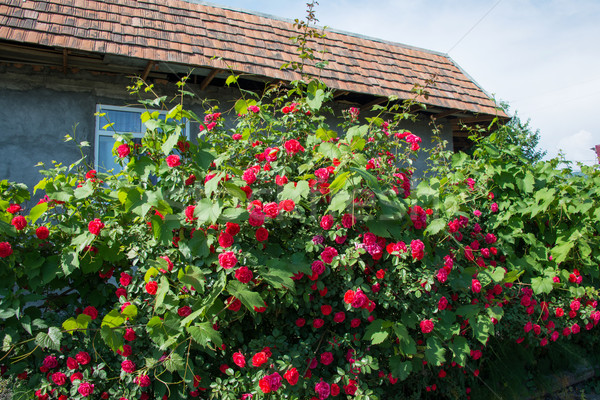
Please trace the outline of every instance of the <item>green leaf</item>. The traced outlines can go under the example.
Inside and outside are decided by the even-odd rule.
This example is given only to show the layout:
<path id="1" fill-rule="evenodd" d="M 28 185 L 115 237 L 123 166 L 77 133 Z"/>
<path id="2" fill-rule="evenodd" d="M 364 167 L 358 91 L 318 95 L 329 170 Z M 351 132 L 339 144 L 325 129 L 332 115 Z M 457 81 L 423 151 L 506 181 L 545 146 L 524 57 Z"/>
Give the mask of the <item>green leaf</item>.
<path id="1" fill-rule="evenodd" d="M 175 353 L 171 353 L 164 361 L 163 364 L 168 371 L 170 372 L 179 371 L 183 371 L 185 368 L 185 361 L 179 354 Z"/>
<path id="2" fill-rule="evenodd" d="M 366 182 L 368 187 L 373 190 L 380 191 L 381 191 L 379 184 L 377 181 L 376 177 L 374 176 L 365 169 L 364 168 L 360 168 L 350 167 L 349 169 L 353 172 L 357 173 L 363 177 L 363 178 Z"/>
<path id="3" fill-rule="evenodd" d="M 231 195 L 239 199 L 244 203 L 247 199 L 246 193 L 238 186 L 230 182 L 223 182 L 222 184 L 226 191 Z"/>
<path id="4" fill-rule="evenodd" d="M 36 222 L 43 213 L 47 210 L 48 206 L 48 202 L 44 202 L 39 204 L 38 204 L 31 209 L 29 215 L 29 220 L 32 224 Z"/>
<path id="5" fill-rule="evenodd" d="M 453 360 L 462 366 L 466 366 L 467 358 L 470 354 L 470 348 L 468 342 L 466 338 L 462 336 L 455 336 L 452 342 L 450 343 L 449 347 L 453 354 Z"/>
<path id="6" fill-rule="evenodd" d="M 543 293 L 549 294 L 553 288 L 553 282 L 552 278 L 548 277 L 536 277 L 531 279 L 531 285 L 532 289 L 536 295 Z"/>
<path id="7" fill-rule="evenodd" d="M 124 340 L 122 334 L 118 330 L 112 329 L 108 326 L 102 326 L 100 332 L 103 339 L 106 344 L 111 350 L 116 351 L 123 348 L 123 342 Z"/>
<path id="8" fill-rule="evenodd" d="M 247 221 L 249 217 L 249 213 L 243 208 L 237 208 L 229 207 L 224 209 L 218 218 L 219 222 L 234 222 L 239 223 L 245 221 Z"/>
<path id="9" fill-rule="evenodd" d="M 194 216 L 198 218 L 198 224 L 202 225 L 208 222 L 215 223 L 219 217 L 221 213 L 221 208 L 218 203 L 213 203 L 211 199 L 204 198 L 199 201 L 194 211 Z"/>
<path id="10" fill-rule="evenodd" d="M 380 344 L 386 340 L 389 335 L 389 331 L 383 327 L 384 321 L 380 319 L 378 319 L 371 322 L 368 326 L 363 337 L 363 340 L 370 340 L 373 345 Z"/>
<path id="11" fill-rule="evenodd" d="M 569 253 L 573 247 L 576 242 L 572 240 L 568 240 L 554 247 L 551 251 L 554 263 L 558 264 L 565 261 Z"/>
<path id="12" fill-rule="evenodd" d="M 136 318 L 138 314 L 138 310 L 136 306 L 132 304 L 131 304 L 127 306 L 126 306 L 124 310 L 121 313 L 122 316 L 127 317 L 130 319 L 134 319 Z"/>
<path id="13" fill-rule="evenodd" d="M 352 196 L 351 198 L 349 191 L 343 190 L 338 192 L 338 193 L 334 195 L 328 208 L 328 210 L 332 211 L 343 212 L 350 205 L 352 201 Z"/>
<path id="14" fill-rule="evenodd" d="M 490 335 L 493 335 L 494 331 L 494 327 L 493 323 L 490 318 L 486 315 L 479 315 L 476 320 L 473 318 L 469 320 L 469 322 L 473 331 L 473 337 L 480 341 L 481 343 L 485 345 Z"/>
<path id="15" fill-rule="evenodd" d="M 156 276 L 160 274 L 160 271 L 157 269 L 151 266 L 145 274 L 144 279 L 146 283 L 148 283 L 152 277 Z"/>
<path id="16" fill-rule="evenodd" d="M 335 144 L 329 142 L 325 142 L 320 144 L 318 148 L 318 152 L 327 158 L 331 159 L 329 160 L 337 159 L 341 158 L 341 153 L 339 149 Z"/>
<path id="17" fill-rule="evenodd" d="M 163 154 L 168 155 L 170 154 L 172 150 L 176 145 L 179 139 L 180 139 L 180 135 L 178 134 L 171 134 L 163 144 L 162 143 L 161 149 L 163 153 Z"/>
<path id="18" fill-rule="evenodd" d="M 307 93 L 307 98 L 306 102 L 309 107 L 314 110 L 317 110 L 321 108 L 325 95 L 324 91 L 322 89 L 318 89 L 313 93 Z"/>
<path id="19" fill-rule="evenodd" d="M 255 312 L 253 307 L 264 307 L 264 302 L 261 296 L 256 292 L 250 291 L 247 286 L 236 280 L 237 281 L 230 281 L 227 286 L 227 291 L 233 296 L 240 300 L 250 311 Z"/>
<path id="20" fill-rule="evenodd" d="M 233 75 L 229 75 L 226 80 L 225 82 L 226 86 L 229 86 L 234 83 L 237 83 L 239 76 Z M 240 113 L 237 111 L 237 107 L 236 110 L 236 112 Z"/>
<path id="21" fill-rule="evenodd" d="M 193 266 L 189 266 L 185 274 L 179 278 L 181 282 L 189 286 L 193 286 L 197 290 L 203 289 L 205 285 L 205 278 L 202 273 L 200 268 Z"/>
<path id="22" fill-rule="evenodd" d="M 164 275 L 160 277 L 157 289 L 157 292 L 155 296 L 155 309 L 158 309 L 163 303 L 166 295 L 169 291 L 169 283 L 167 278 Z"/>
<path id="23" fill-rule="evenodd" d="M 427 347 L 425 351 L 425 359 L 429 362 L 436 366 L 438 366 L 445 362 L 445 349 L 442 342 L 437 338 L 432 336 L 427 339 Z"/>
<path id="24" fill-rule="evenodd" d="M 125 317 L 123 317 L 119 311 L 115 310 L 111 310 L 108 314 L 105 315 L 102 321 L 101 326 L 102 327 L 116 328 L 121 326 L 125 321 Z"/>
<path id="25" fill-rule="evenodd" d="M 425 228 L 425 233 L 429 235 L 434 235 L 446 228 L 447 224 L 445 220 L 440 218 L 438 218 L 429 223 L 426 229 Z"/>
<path id="26" fill-rule="evenodd" d="M 408 378 L 408 377 L 412 371 L 412 363 L 409 361 L 402 361 L 402 356 L 391 356 L 390 359 L 390 367 L 391 373 L 393 378 L 399 379 L 403 381 Z"/>
<path id="27" fill-rule="evenodd" d="M 333 193 L 335 193 L 342 189 L 345 185 L 348 179 L 350 173 L 347 171 L 337 175 L 334 180 L 330 183 L 329 190 Z"/>
<path id="28" fill-rule="evenodd" d="M 60 350 L 60 343 L 62 339 L 63 334 L 59 328 L 55 327 L 51 327 L 48 329 L 48 333 L 40 332 L 36 335 L 35 340 L 36 345 L 40 346 L 40 347 L 49 349 L 57 351 Z"/>
<path id="29" fill-rule="evenodd" d="M 78 254 L 75 252 L 63 252 L 61 256 L 61 267 L 65 277 L 68 276 L 80 267 L 80 262 Z"/>
<path id="30" fill-rule="evenodd" d="M 399 340 L 399 348 L 403 355 L 409 355 L 416 354 L 417 352 L 416 344 L 413 338 L 409 334 L 408 330 L 404 325 L 400 323 L 396 323 L 393 327 L 394 332 Z"/>
<path id="31" fill-rule="evenodd" d="M 77 187 L 74 191 L 74 197 L 77 199 L 83 199 L 88 197 L 92 195 L 94 191 L 91 181 L 87 181 L 83 186 Z"/>
<path id="32" fill-rule="evenodd" d="M 223 342 L 218 332 L 214 330 L 210 322 L 203 323 L 197 324 L 185 328 L 195 342 L 205 347 L 210 347 L 208 342 L 212 342 L 215 347 L 222 347 Z"/>

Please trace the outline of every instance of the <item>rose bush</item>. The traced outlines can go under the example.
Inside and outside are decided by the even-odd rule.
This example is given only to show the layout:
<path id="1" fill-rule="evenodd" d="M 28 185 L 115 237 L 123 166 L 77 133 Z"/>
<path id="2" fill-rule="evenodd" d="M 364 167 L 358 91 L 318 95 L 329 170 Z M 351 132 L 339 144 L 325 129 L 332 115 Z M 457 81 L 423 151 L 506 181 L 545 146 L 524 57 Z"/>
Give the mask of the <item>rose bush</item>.
<path id="1" fill-rule="evenodd" d="M 113 154 L 124 170 L 116 174 L 91 171 L 82 164 L 50 168 L 35 189 L 46 194 L 36 206 L 26 207 L 29 192 L 20 185 L 1 182 L 0 262 L 3 372 L 13 380 L 16 395 L 41 399 L 123 398 L 322 399 L 344 396 L 367 400 L 395 396 L 465 398 L 482 377 L 490 336 L 540 347 L 593 330 L 600 319 L 595 282 L 598 276 L 598 170 L 584 170 L 589 179 L 567 177 L 551 163 L 523 164 L 511 149 L 496 148 L 492 137 L 481 142 L 475 155 L 435 153 L 436 175 L 411 188 L 411 163 L 421 139 L 401 127 L 409 114 L 393 106 L 361 122 L 357 109 L 345 114 L 340 135 L 325 122 L 331 93 L 317 80 L 294 83 L 291 90 L 254 99 L 242 98 L 235 105 L 236 125 L 225 129 L 224 115 L 212 108 L 200 117 L 176 104 L 164 120 L 151 111 L 141 115 L 148 132 L 138 145 L 127 135 L 117 135 Z M 202 132 L 190 141 L 182 135 L 184 121 L 199 121 Z M 162 99 L 141 101 L 156 108 Z M 576 198 L 587 189 L 585 200 Z"/>

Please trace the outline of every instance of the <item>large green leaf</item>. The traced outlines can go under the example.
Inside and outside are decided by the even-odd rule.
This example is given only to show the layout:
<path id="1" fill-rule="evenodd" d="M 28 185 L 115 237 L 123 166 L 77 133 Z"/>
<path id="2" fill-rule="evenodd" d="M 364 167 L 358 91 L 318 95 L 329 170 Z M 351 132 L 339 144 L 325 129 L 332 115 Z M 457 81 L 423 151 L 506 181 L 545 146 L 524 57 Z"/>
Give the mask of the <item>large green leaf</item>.
<path id="1" fill-rule="evenodd" d="M 221 347 L 223 343 L 222 339 L 219 333 L 215 330 L 210 322 L 203 323 L 197 324 L 185 328 L 195 342 L 205 347 L 209 347 L 209 342 L 212 342 L 215 347 Z"/>
<path id="2" fill-rule="evenodd" d="M 227 286 L 227 291 L 233 296 L 240 300 L 250 311 L 254 312 L 254 307 L 261 308 L 259 307 L 264 307 L 264 302 L 261 296 L 256 292 L 249 290 L 247 286 L 238 281 L 230 281 Z"/>

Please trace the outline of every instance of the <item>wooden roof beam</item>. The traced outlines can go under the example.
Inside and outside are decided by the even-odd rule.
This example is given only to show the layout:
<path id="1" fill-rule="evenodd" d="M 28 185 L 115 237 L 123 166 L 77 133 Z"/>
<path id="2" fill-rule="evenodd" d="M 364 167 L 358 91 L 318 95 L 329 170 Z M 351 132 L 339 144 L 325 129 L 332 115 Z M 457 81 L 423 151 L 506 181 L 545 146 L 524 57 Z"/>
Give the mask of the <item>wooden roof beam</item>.
<path id="1" fill-rule="evenodd" d="M 148 62 L 145 69 L 144 70 L 141 77 L 144 81 L 146 80 L 151 70 L 155 63 L 154 61 L 148 61 Z"/>
<path id="2" fill-rule="evenodd" d="M 200 85 L 199 91 L 200 90 L 204 90 L 210 83 L 221 70 L 219 69 L 214 69 L 204 78 Z"/>
<path id="3" fill-rule="evenodd" d="M 65 74 L 67 73 L 68 61 L 68 51 L 67 49 L 63 49 L 62 56 L 63 54 L 63 63 L 62 61 L 63 73 Z"/>

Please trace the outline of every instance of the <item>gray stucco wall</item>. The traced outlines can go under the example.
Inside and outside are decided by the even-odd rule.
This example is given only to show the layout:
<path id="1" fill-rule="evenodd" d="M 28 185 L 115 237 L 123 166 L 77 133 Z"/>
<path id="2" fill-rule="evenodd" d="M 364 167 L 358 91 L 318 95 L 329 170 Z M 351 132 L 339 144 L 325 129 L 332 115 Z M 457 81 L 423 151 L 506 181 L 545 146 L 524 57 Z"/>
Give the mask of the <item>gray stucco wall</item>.
<path id="1" fill-rule="evenodd" d="M 127 93 L 126 88 L 132 81 L 124 76 L 116 76 L 92 74 L 84 72 L 64 74 L 56 70 L 45 69 L 37 71 L 25 66 L 20 68 L 0 64 L 0 134 L 2 138 L 3 155 L 0 159 L 0 178 L 27 184 L 31 189 L 40 180 L 39 167 L 34 167 L 39 161 L 51 167 L 51 161 L 55 160 L 67 165 L 81 158 L 79 151 L 74 142 L 64 143 L 65 134 L 73 135 L 73 127 L 77 125 L 75 132 L 76 142 L 87 141 L 93 146 L 95 133 L 95 114 L 97 103 L 117 106 L 136 105 L 136 98 Z M 233 101 L 238 97 L 237 90 L 210 86 L 202 92 L 192 85 L 188 89 L 203 98 L 214 99 L 221 102 L 223 111 L 233 105 Z M 431 146 L 431 128 L 426 120 L 414 123 L 408 121 L 404 128 L 422 137 L 422 147 Z M 452 147 L 452 138 L 450 126 L 442 127 L 442 136 Z M 427 155 L 424 151 L 415 164 L 418 170 L 424 170 Z M 200 101 L 186 105 L 201 116 L 203 109 Z M 333 107 L 337 115 L 350 106 L 335 103 Z M 172 90 L 173 85 L 156 85 L 157 90 Z M 89 163 L 93 164 L 93 150 L 90 146 L 87 152 Z M 197 125 L 191 128 L 192 137 L 197 131 Z"/>

